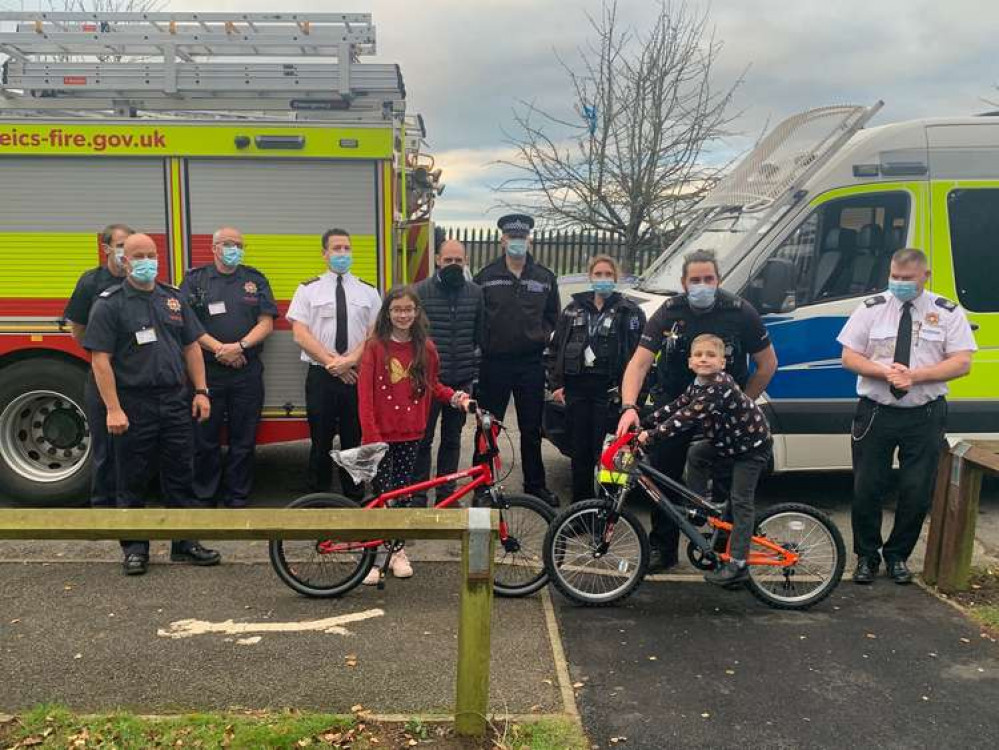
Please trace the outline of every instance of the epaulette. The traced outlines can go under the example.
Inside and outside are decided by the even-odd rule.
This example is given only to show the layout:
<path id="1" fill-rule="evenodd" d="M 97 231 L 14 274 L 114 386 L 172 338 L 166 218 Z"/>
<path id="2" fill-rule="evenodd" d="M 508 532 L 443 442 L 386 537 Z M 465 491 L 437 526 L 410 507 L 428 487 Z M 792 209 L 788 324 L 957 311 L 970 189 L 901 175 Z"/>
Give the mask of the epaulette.
<path id="1" fill-rule="evenodd" d="M 886 298 L 882 295 L 878 295 L 864 300 L 865 306 L 869 308 L 882 304 L 886 303 Z"/>
<path id="2" fill-rule="evenodd" d="M 356 277 L 358 281 L 359 281 L 363 284 L 367 285 L 372 288 L 377 290 L 377 287 L 373 284 L 359 277 Z"/>
<path id="3" fill-rule="evenodd" d="M 313 278 L 306 281 L 302 282 L 302 286 L 307 286 L 312 284 L 320 280 L 321 276 L 317 276 Z"/>
<path id="4" fill-rule="evenodd" d="M 99 294 L 99 297 L 104 298 L 110 297 L 122 289 L 122 284 L 118 284 L 107 288 Z"/>
<path id="5" fill-rule="evenodd" d="M 957 309 L 958 305 L 952 301 L 943 297 L 937 297 L 935 301 L 936 305 L 948 311 L 948 312 L 952 312 Z"/>
<path id="6" fill-rule="evenodd" d="M 263 277 L 263 273 L 254 267 L 246 264 L 241 264 L 241 267 L 247 271 L 254 273 Z"/>
<path id="7" fill-rule="evenodd" d="M 173 285 L 162 281 L 157 281 L 158 286 L 176 293 L 179 293 L 180 291 L 179 287 Z"/>
<path id="8" fill-rule="evenodd" d="M 685 294 L 675 294 L 667 299 L 664 303 L 664 306 L 668 309 L 675 309 L 681 307 L 685 304 L 688 304 L 687 295 Z"/>
<path id="9" fill-rule="evenodd" d="M 210 266 L 205 266 L 193 267 L 185 270 L 184 274 L 185 276 L 197 273 L 201 273 L 205 271 Z"/>

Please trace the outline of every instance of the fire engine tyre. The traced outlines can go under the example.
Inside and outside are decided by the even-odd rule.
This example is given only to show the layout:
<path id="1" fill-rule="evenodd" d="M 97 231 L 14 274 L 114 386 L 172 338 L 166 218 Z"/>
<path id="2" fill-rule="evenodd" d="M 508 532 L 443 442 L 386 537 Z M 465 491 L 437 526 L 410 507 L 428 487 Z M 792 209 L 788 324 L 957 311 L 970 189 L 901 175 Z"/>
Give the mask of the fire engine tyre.
<path id="1" fill-rule="evenodd" d="M 846 560 L 846 550 L 842 535 L 835 523 L 824 513 L 808 505 L 795 503 L 782 503 L 770 507 L 757 516 L 755 533 L 784 548 L 793 550 L 800 555 L 799 563 L 792 568 L 753 565 L 749 567 L 750 576 L 747 586 L 752 594 L 770 607 L 787 610 L 802 610 L 813 606 L 829 596 L 841 580 Z"/>
<path id="2" fill-rule="evenodd" d="M 361 547 L 358 543 L 341 543 L 341 551 L 323 549 L 319 546 L 334 544 L 335 534 L 312 540 L 272 540 L 269 545 L 270 560 L 275 571 L 281 580 L 300 595 L 316 598 L 334 598 L 340 596 L 359 586 L 374 564 L 376 555 L 375 549 Z M 346 497 L 330 493 L 313 493 L 297 499 L 286 507 L 294 508 L 329 509 L 333 508 L 360 509 L 359 505 Z"/>
<path id="3" fill-rule="evenodd" d="M 9 497 L 14 504 L 33 505 L 57 505 L 69 500 L 84 505 L 90 496 L 90 435 L 84 408 L 84 387 L 86 374 L 83 368 L 54 360 L 31 359 L 0 369 L 0 493 Z"/>

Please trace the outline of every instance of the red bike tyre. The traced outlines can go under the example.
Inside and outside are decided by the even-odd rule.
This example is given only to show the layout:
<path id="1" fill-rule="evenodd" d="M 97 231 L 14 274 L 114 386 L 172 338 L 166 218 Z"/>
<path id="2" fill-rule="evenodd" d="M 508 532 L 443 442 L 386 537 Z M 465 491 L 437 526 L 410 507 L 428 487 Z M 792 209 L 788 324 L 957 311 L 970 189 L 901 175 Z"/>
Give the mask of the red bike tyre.
<path id="1" fill-rule="evenodd" d="M 318 546 L 331 540 L 327 538 L 316 540 L 272 540 L 269 545 L 270 561 L 279 578 L 297 593 L 311 598 L 333 598 L 341 596 L 360 585 L 374 564 L 376 555 L 376 548 L 353 549 L 342 553 L 345 560 L 339 564 L 331 559 L 339 553 L 322 552 Z M 287 508 L 333 509 L 359 509 L 361 505 L 343 496 L 331 493 L 314 493 L 299 498 L 289 504 Z M 319 571 L 329 574 L 329 580 L 319 578 Z M 317 576 L 308 576 L 306 571 L 317 570 Z M 311 551 L 311 559 L 302 558 Z"/>
<path id="2" fill-rule="evenodd" d="M 813 507 L 797 503 L 781 503 L 768 508 L 757 515 L 755 535 L 765 536 L 774 543 L 796 551 L 802 556 L 800 564 L 792 568 L 778 568 L 766 566 L 750 566 L 747 587 L 754 596 L 772 608 L 786 610 L 803 610 L 818 604 L 833 592 L 842 578 L 846 560 L 846 551 L 842 534 L 829 516 Z"/>
<path id="3" fill-rule="evenodd" d="M 631 595 L 643 580 L 649 564 L 649 540 L 643 526 L 630 511 L 623 510 L 618 514 L 610 544 L 606 552 L 600 553 L 598 547 L 606 526 L 606 516 L 614 509 L 614 503 L 604 499 L 593 499 L 575 503 L 560 512 L 550 524 L 544 546 L 544 561 L 549 580 L 562 595 L 577 604 L 596 607 L 616 604 Z M 587 569 L 592 560 L 593 570 Z"/>

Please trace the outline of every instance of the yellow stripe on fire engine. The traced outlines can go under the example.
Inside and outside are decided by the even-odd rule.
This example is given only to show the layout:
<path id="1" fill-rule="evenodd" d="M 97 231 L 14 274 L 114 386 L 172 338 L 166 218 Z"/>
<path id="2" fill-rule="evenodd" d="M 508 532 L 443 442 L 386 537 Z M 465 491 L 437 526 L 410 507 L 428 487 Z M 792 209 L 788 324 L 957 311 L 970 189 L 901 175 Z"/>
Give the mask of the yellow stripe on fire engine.
<path id="1" fill-rule="evenodd" d="M 28 233 L 6 232 L 0 233 L 0 298 L 69 298 L 79 277 L 84 271 L 96 267 L 98 260 L 96 231 L 76 233 Z"/>
<path id="2" fill-rule="evenodd" d="M 171 198 L 170 203 L 171 241 L 173 256 L 173 272 L 172 277 L 175 283 L 179 284 L 185 270 L 183 220 L 183 204 L 181 164 L 181 159 L 171 158 L 169 161 Z"/>
<path id="3" fill-rule="evenodd" d="M 382 177 L 383 187 L 382 205 L 383 237 L 383 243 L 385 263 L 384 276 L 384 286 L 390 289 L 396 281 L 393 275 L 393 263 L 396 246 L 394 230 L 394 209 L 392 197 L 393 185 L 393 171 L 391 162 L 386 161 L 383 165 Z M 408 281 L 404 276 L 403 281 Z M 402 272 L 405 274 L 405 267 Z"/>

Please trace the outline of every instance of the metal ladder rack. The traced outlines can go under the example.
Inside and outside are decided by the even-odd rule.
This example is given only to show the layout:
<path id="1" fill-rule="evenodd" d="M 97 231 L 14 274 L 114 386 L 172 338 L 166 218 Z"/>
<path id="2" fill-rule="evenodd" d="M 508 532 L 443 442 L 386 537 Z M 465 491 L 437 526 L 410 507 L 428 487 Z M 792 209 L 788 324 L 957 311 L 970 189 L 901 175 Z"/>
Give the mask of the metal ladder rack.
<path id="1" fill-rule="evenodd" d="M 2 12 L 0 22 L 15 23 L 14 31 L 0 29 L 0 51 L 8 56 L 0 83 L 0 111 L 66 111 L 111 112 L 118 116 L 134 116 L 143 112 L 279 112 L 302 116 L 339 113 L 352 120 L 393 118 L 404 110 L 405 91 L 398 67 L 390 64 L 360 64 L 359 57 L 375 53 L 375 31 L 370 14 L 156 13 Z"/>

